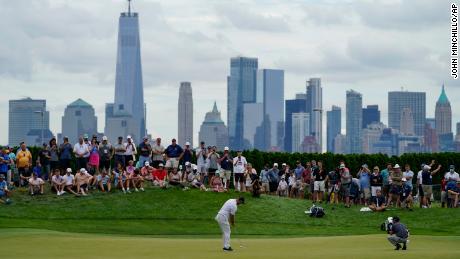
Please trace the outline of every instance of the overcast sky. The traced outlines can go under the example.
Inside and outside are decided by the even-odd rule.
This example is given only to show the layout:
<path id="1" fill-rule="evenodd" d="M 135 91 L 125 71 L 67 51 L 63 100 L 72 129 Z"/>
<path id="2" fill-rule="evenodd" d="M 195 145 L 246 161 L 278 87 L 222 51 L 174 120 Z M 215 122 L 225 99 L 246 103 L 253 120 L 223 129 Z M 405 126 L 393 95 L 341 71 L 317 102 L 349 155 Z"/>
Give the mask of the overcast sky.
<path id="1" fill-rule="evenodd" d="M 341 106 L 343 119 L 345 114 L 345 90 L 352 89 L 363 93 L 363 105 L 378 104 L 382 112 L 382 121 L 387 124 L 387 91 L 402 89 L 427 92 L 427 117 L 434 117 L 434 109 L 443 81 L 452 106 L 454 126 L 460 119 L 460 83 L 450 78 L 450 1 L 439 0 L 395 1 L 352 1 L 264 0 L 242 1 L 169 0 L 165 1 L 133 0 L 133 9 L 140 15 L 141 48 L 145 101 L 147 105 L 147 126 L 150 134 L 168 139 L 177 136 L 177 101 L 180 81 L 192 81 L 194 103 L 194 133 L 196 141 L 200 125 L 215 100 L 226 122 L 226 77 L 229 73 L 230 58 L 239 55 L 259 58 L 259 68 L 285 69 L 285 99 L 292 99 L 297 92 L 305 92 L 305 81 L 311 77 L 322 77 L 324 110 L 329 110 L 332 104 Z M 127 0 L 14 0 L 0 0 L 0 84 L 2 91 L 0 98 L 0 121 L 8 122 L 8 100 L 26 97 L 47 99 L 47 106 L 51 114 L 50 128 L 55 134 L 61 132 L 61 118 L 67 105 L 78 98 L 82 98 L 94 106 L 97 114 L 99 131 L 104 131 L 104 103 L 113 102 L 118 22 L 119 13 L 127 10 Z M 6 127 L 0 134 L 0 143 L 7 143 L 8 131 Z"/>

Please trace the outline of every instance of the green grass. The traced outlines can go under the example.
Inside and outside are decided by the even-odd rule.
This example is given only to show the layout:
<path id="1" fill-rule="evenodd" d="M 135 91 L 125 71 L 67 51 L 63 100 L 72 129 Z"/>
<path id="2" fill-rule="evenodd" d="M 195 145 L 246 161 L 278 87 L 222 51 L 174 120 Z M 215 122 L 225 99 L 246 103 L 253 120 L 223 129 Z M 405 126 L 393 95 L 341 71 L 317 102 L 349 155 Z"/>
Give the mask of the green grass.
<path id="1" fill-rule="evenodd" d="M 229 198 L 239 196 L 234 193 L 215 193 L 192 190 L 185 191 L 174 189 L 164 190 L 149 188 L 143 193 L 134 193 L 125 195 L 119 192 L 108 194 L 93 192 L 90 196 L 78 198 L 67 194 L 63 197 L 47 194 L 43 196 L 29 197 L 24 190 L 16 190 L 12 198 L 13 204 L 6 206 L 0 204 L 0 228 L 16 228 L 43 229 L 66 232 L 115 234 L 120 235 L 195 235 L 215 237 L 220 233 L 214 218 L 221 205 Z M 255 235 L 278 236 L 329 236 L 383 234 L 378 227 L 388 216 L 397 215 L 410 229 L 413 235 L 460 236 L 459 219 L 458 221 L 459 210 L 435 208 L 429 209 L 414 209 L 414 211 L 398 210 L 379 213 L 359 212 L 359 206 L 346 209 L 341 206 L 334 210 L 328 205 L 324 205 L 327 215 L 321 219 L 307 217 L 303 212 L 312 205 L 308 200 L 296 200 L 263 195 L 259 200 L 246 195 L 247 203 L 239 207 L 236 219 L 239 234 L 249 236 Z"/>
<path id="2" fill-rule="evenodd" d="M 357 258 L 441 258 L 445 259 L 454 258 L 460 258 L 460 251 L 458 247 L 460 237 L 420 236 L 412 236 L 407 251 L 394 251 L 384 235 L 371 235 L 332 237 L 311 237 L 276 239 L 271 238 L 255 239 L 242 239 L 243 248 L 239 247 L 239 241 L 233 237 L 232 243 L 235 251 L 225 254 L 221 249 L 221 243 L 220 239 L 186 238 L 154 238 L 139 236 L 121 236 L 90 234 L 74 234 L 36 230 L 12 229 L 0 232 L 0 244 L 2 244 L 2 258 L 32 258 L 36 259 L 61 258 L 89 259 L 110 258 L 189 258 L 262 258 L 266 259 L 275 258 Z"/>

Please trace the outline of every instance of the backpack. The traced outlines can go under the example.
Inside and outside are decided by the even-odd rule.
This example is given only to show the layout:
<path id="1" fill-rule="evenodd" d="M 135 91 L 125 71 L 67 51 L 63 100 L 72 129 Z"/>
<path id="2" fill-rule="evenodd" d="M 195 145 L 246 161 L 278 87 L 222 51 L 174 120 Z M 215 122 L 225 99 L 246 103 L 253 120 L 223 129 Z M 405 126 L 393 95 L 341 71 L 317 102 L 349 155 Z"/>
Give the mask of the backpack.
<path id="1" fill-rule="evenodd" d="M 326 215 L 325 214 L 325 213 L 323 208 L 321 207 L 313 206 L 310 210 L 311 214 L 310 212 L 310 217 L 313 217 L 320 218 Z"/>

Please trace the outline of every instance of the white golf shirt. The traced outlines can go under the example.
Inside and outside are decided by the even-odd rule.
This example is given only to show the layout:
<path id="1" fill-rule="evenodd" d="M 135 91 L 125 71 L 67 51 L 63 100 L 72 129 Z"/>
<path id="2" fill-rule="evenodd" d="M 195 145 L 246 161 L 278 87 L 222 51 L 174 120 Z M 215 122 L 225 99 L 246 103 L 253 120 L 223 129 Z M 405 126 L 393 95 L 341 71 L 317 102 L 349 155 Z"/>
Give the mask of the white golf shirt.
<path id="1" fill-rule="evenodd" d="M 227 218 L 227 219 L 230 218 L 230 215 L 235 215 L 235 214 L 237 210 L 237 200 L 235 199 L 228 199 L 230 200 L 226 201 L 218 213 L 218 214 L 223 216 Z"/>
<path id="2" fill-rule="evenodd" d="M 71 185 L 73 185 L 74 178 L 74 174 L 73 176 L 72 174 L 68 175 L 67 174 L 63 176 L 63 178 L 66 184 L 66 186 Z"/>
<path id="3" fill-rule="evenodd" d="M 458 173 L 456 172 L 451 173 L 450 171 L 446 173 L 444 177 L 445 179 L 445 180 L 449 181 L 449 179 L 451 179 L 457 181 L 457 182 L 460 181 L 460 178 Z"/>
<path id="4" fill-rule="evenodd" d="M 234 173 L 244 173 L 245 168 L 247 164 L 246 158 L 242 156 L 239 158 L 240 157 L 235 157 L 233 160 L 234 169 Z"/>
<path id="5" fill-rule="evenodd" d="M 87 144 L 83 143 L 84 144 L 76 143 L 74 146 L 74 152 L 78 155 L 85 155 L 85 158 L 89 153 L 89 149 Z"/>

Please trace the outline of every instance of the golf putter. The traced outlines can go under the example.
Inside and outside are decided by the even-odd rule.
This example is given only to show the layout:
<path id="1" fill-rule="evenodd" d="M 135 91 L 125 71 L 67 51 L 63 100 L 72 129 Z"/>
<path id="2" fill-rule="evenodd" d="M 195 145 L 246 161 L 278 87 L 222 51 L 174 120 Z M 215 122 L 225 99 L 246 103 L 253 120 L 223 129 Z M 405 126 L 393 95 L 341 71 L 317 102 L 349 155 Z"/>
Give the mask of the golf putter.
<path id="1" fill-rule="evenodd" d="M 238 237 L 237 238 L 239 243 L 239 247 L 241 248 L 245 248 L 244 247 L 243 243 L 242 243 L 240 238 L 238 234 L 237 228 L 235 227 L 234 226 L 235 233 Z"/>

